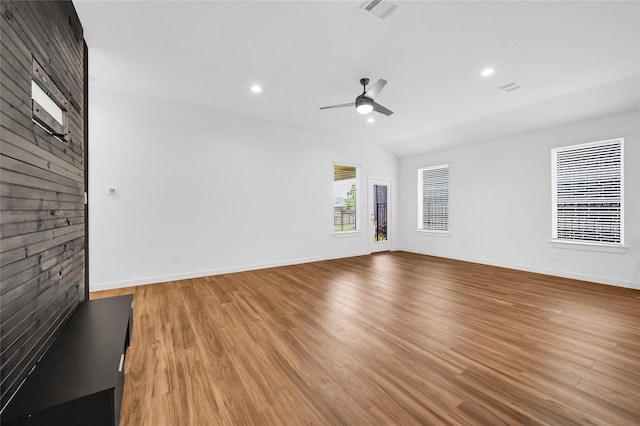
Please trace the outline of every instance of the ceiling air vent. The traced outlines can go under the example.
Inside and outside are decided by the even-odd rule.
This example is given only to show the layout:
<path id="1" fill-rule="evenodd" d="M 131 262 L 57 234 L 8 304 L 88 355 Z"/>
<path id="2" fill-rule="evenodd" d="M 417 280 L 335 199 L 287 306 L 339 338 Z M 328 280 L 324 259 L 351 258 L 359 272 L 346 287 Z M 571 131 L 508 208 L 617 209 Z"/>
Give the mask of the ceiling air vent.
<path id="1" fill-rule="evenodd" d="M 398 2 L 393 0 L 371 0 L 365 2 L 361 7 L 364 11 L 373 15 L 382 20 L 383 20 L 392 14 L 399 6 Z"/>
<path id="2" fill-rule="evenodd" d="M 498 88 L 501 90 L 505 92 L 509 92 L 514 91 L 521 88 L 522 87 L 519 82 L 514 81 L 500 87 Z"/>

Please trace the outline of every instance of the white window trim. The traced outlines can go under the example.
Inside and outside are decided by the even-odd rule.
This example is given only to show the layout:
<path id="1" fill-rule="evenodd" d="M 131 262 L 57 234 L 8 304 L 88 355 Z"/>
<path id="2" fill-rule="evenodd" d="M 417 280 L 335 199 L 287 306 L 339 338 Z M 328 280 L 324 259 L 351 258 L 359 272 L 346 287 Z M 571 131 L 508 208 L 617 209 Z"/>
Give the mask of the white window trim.
<path id="1" fill-rule="evenodd" d="M 419 229 L 416 232 L 420 235 L 427 236 L 431 236 L 443 238 L 448 238 L 452 235 L 450 231 L 427 230 Z"/>
<path id="2" fill-rule="evenodd" d="M 549 246 L 556 248 L 576 250 L 585 251 L 598 252 L 622 254 L 626 253 L 628 248 L 626 246 L 603 244 L 587 242 L 564 240 L 553 239 L 549 241 Z"/>
<path id="3" fill-rule="evenodd" d="M 613 253 L 622 253 L 626 252 L 625 239 L 625 217 L 624 158 L 624 137 L 617 137 L 579 144 L 551 148 L 551 212 L 552 230 L 550 245 L 560 248 L 570 248 L 578 250 L 610 252 Z M 620 243 L 606 243 L 576 240 L 568 240 L 556 238 L 552 237 L 557 234 L 557 194 L 554 186 L 557 181 L 557 167 L 554 167 L 556 153 L 561 151 L 598 145 L 620 141 L 621 161 L 620 167 L 621 183 L 621 195 L 620 204 L 621 208 L 620 223 Z"/>
<path id="4" fill-rule="evenodd" d="M 361 230 L 357 230 L 353 231 L 354 230 L 350 231 L 335 231 L 333 232 L 334 238 L 341 238 L 358 237 L 362 235 L 362 231 Z"/>

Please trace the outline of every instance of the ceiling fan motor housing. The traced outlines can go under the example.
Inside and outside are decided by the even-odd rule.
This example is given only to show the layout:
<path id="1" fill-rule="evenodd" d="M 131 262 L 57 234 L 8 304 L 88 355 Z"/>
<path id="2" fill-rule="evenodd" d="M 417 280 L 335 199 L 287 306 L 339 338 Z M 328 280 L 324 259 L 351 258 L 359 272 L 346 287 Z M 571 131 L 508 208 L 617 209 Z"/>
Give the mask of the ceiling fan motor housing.
<path id="1" fill-rule="evenodd" d="M 374 103 L 373 99 L 369 98 L 363 94 L 357 97 L 355 102 L 356 108 L 357 111 L 363 114 L 365 114 L 373 110 Z"/>
<path id="2" fill-rule="evenodd" d="M 356 108 L 361 105 L 369 105 L 373 106 L 373 99 L 370 98 L 364 95 L 359 95 L 356 99 Z"/>

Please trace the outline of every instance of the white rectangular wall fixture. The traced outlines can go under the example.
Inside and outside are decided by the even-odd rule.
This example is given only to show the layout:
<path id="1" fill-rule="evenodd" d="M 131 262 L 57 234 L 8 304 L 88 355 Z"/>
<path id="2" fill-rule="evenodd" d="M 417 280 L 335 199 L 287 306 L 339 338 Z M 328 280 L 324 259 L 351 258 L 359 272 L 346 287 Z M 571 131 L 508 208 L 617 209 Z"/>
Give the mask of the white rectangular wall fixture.
<path id="1" fill-rule="evenodd" d="M 32 92 L 31 97 L 43 108 L 61 125 L 63 125 L 63 111 L 55 102 L 36 82 L 32 80 L 31 86 Z"/>

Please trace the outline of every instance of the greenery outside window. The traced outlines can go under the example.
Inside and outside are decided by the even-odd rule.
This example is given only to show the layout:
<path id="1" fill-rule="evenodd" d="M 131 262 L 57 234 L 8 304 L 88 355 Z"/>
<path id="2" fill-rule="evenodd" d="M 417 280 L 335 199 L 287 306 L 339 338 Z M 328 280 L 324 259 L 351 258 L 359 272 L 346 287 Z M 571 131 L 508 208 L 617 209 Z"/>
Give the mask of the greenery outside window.
<path id="1" fill-rule="evenodd" d="M 352 232 L 360 230 L 360 222 L 358 213 L 359 205 L 358 201 L 359 199 L 358 168 L 354 166 L 341 165 L 335 164 L 334 169 L 333 191 L 334 199 L 334 232 Z"/>

